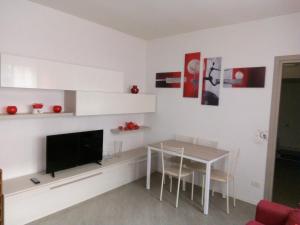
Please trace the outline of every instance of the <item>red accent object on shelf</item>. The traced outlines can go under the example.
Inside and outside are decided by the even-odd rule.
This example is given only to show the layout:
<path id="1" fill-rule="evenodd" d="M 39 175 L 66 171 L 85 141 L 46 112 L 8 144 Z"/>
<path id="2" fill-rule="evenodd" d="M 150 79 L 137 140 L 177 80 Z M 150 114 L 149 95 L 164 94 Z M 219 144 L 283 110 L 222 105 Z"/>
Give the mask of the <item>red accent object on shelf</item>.
<path id="1" fill-rule="evenodd" d="M 33 104 L 32 105 L 33 109 L 39 109 L 43 108 L 43 104 L 41 103 L 35 103 Z"/>
<path id="2" fill-rule="evenodd" d="M 126 122 L 125 125 L 125 130 L 134 130 L 139 129 L 139 125 L 131 121 L 130 122 Z"/>
<path id="3" fill-rule="evenodd" d="M 131 89 L 131 93 L 133 94 L 137 94 L 139 91 L 138 86 L 137 85 L 133 85 Z"/>
<path id="4" fill-rule="evenodd" d="M 134 127 L 134 123 L 132 122 L 128 122 L 127 121 L 126 126 L 129 130 L 132 130 Z"/>
<path id="5" fill-rule="evenodd" d="M 54 105 L 53 108 L 53 112 L 56 113 L 60 113 L 62 110 L 62 106 L 58 105 Z"/>
<path id="6" fill-rule="evenodd" d="M 13 115 L 17 113 L 17 107 L 15 106 L 7 106 L 6 110 L 8 114 Z"/>
<path id="7" fill-rule="evenodd" d="M 136 130 L 140 128 L 140 126 L 138 124 L 131 121 L 129 122 L 125 122 L 125 125 L 123 126 L 118 126 L 118 130 L 123 131 Z"/>

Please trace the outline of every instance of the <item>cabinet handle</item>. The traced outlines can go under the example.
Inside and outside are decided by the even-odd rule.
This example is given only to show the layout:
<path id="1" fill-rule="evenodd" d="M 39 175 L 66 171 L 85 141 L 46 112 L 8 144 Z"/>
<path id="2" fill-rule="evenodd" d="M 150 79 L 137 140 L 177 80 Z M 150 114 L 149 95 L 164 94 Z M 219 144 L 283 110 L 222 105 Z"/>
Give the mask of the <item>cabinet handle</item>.
<path id="1" fill-rule="evenodd" d="M 53 190 L 67 185 L 81 181 L 89 178 L 97 176 L 102 174 L 102 172 L 100 172 L 95 174 L 82 178 L 72 181 L 62 184 L 56 186 L 50 187 L 50 190 Z"/>

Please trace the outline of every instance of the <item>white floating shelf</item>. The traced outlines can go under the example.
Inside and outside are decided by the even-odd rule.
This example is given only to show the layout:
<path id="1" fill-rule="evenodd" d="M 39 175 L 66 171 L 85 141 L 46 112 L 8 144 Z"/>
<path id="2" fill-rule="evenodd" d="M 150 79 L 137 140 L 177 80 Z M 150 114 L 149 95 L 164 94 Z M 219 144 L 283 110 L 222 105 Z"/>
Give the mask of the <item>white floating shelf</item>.
<path id="1" fill-rule="evenodd" d="M 4 114 L 0 114 L 0 120 L 5 119 L 20 119 L 25 118 L 23 119 L 30 118 L 43 118 L 60 117 L 69 117 L 74 116 L 74 113 L 43 113 L 39 114 L 25 113 L 18 113 L 14 115 Z"/>
<path id="2" fill-rule="evenodd" d="M 133 130 L 119 130 L 118 128 L 114 129 L 111 129 L 111 133 L 116 134 L 122 134 L 136 132 L 148 130 L 151 128 L 147 126 L 140 126 L 139 129 Z"/>

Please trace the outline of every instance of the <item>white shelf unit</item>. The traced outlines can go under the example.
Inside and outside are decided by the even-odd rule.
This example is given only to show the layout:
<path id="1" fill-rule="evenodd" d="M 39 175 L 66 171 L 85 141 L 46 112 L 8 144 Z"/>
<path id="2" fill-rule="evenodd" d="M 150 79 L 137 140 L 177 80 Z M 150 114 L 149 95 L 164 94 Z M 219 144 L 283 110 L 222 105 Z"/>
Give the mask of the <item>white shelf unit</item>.
<path id="1" fill-rule="evenodd" d="M 4 212 L 5 220 L 5 225 L 23 225 L 61 210 L 89 199 L 113 189 L 131 182 L 146 175 L 146 158 L 147 152 L 145 147 L 130 150 L 122 153 L 120 157 L 115 158 L 103 161 L 102 166 L 95 164 L 89 164 L 62 171 L 56 173 L 55 179 L 43 172 L 6 180 L 3 183 L 3 188 L 5 203 L 5 208 Z M 37 185 L 33 184 L 29 179 L 33 177 L 39 179 L 41 183 Z M 154 172 L 156 168 L 156 160 L 152 160 L 152 166 Z"/>
<path id="2" fill-rule="evenodd" d="M 141 113 L 155 112 L 156 103 L 156 99 L 155 95 L 139 94 L 134 94 L 124 93 L 124 73 L 111 70 L 65 63 L 27 57 L 18 56 L 2 53 L 0 56 L 0 87 L 17 88 L 27 88 L 45 90 L 65 90 L 65 106 L 64 108 L 66 112 L 72 112 L 77 116 L 101 115 L 116 114 Z M 17 115 L 15 118 L 34 118 L 37 116 Z M 2 118 L 6 118 L 3 114 Z"/>
<path id="3" fill-rule="evenodd" d="M 25 113 L 18 113 L 13 115 L 5 114 L 0 114 L 0 120 L 15 119 L 22 119 L 39 118 L 45 118 L 62 117 L 70 117 L 74 116 L 74 113 L 67 113 L 61 112 L 63 113 L 43 113 L 39 114 Z"/>
<path id="4" fill-rule="evenodd" d="M 1 87 L 24 88 L 46 89 L 67 90 L 87 90 L 92 91 L 115 92 L 124 92 L 124 74 L 121 72 L 105 69 L 59 62 L 28 57 L 24 57 L 7 54 L 1 54 L 1 77 L 0 81 Z"/>
<path id="5" fill-rule="evenodd" d="M 143 113 L 155 112 L 156 108 L 156 95 L 139 94 L 117 93 L 92 92 L 90 91 L 75 91 L 77 92 L 69 91 L 65 91 L 65 109 L 68 111 L 74 112 L 76 116 L 100 115 L 117 114 Z"/>
<path id="6" fill-rule="evenodd" d="M 139 129 L 133 130 L 119 130 L 118 128 L 112 129 L 111 128 L 111 133 L 116 134 L 123 134 L 137 132 L 142 132 L 148 130 L 150 130 L 150 127 L 146 126 L 140 126 Z"/>

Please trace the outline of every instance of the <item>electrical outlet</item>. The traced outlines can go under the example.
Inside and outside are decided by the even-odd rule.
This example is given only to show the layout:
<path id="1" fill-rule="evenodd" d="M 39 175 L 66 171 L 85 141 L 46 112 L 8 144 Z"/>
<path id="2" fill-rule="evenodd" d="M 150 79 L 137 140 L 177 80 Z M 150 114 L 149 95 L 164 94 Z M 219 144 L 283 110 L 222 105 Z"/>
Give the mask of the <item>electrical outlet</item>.
<path id="1" fill-rule="evenodd" d="M 252 186 L 259 189 L 261 186 L 259 182 L 255 181 L 251 181 L 251 186 Z"/>

